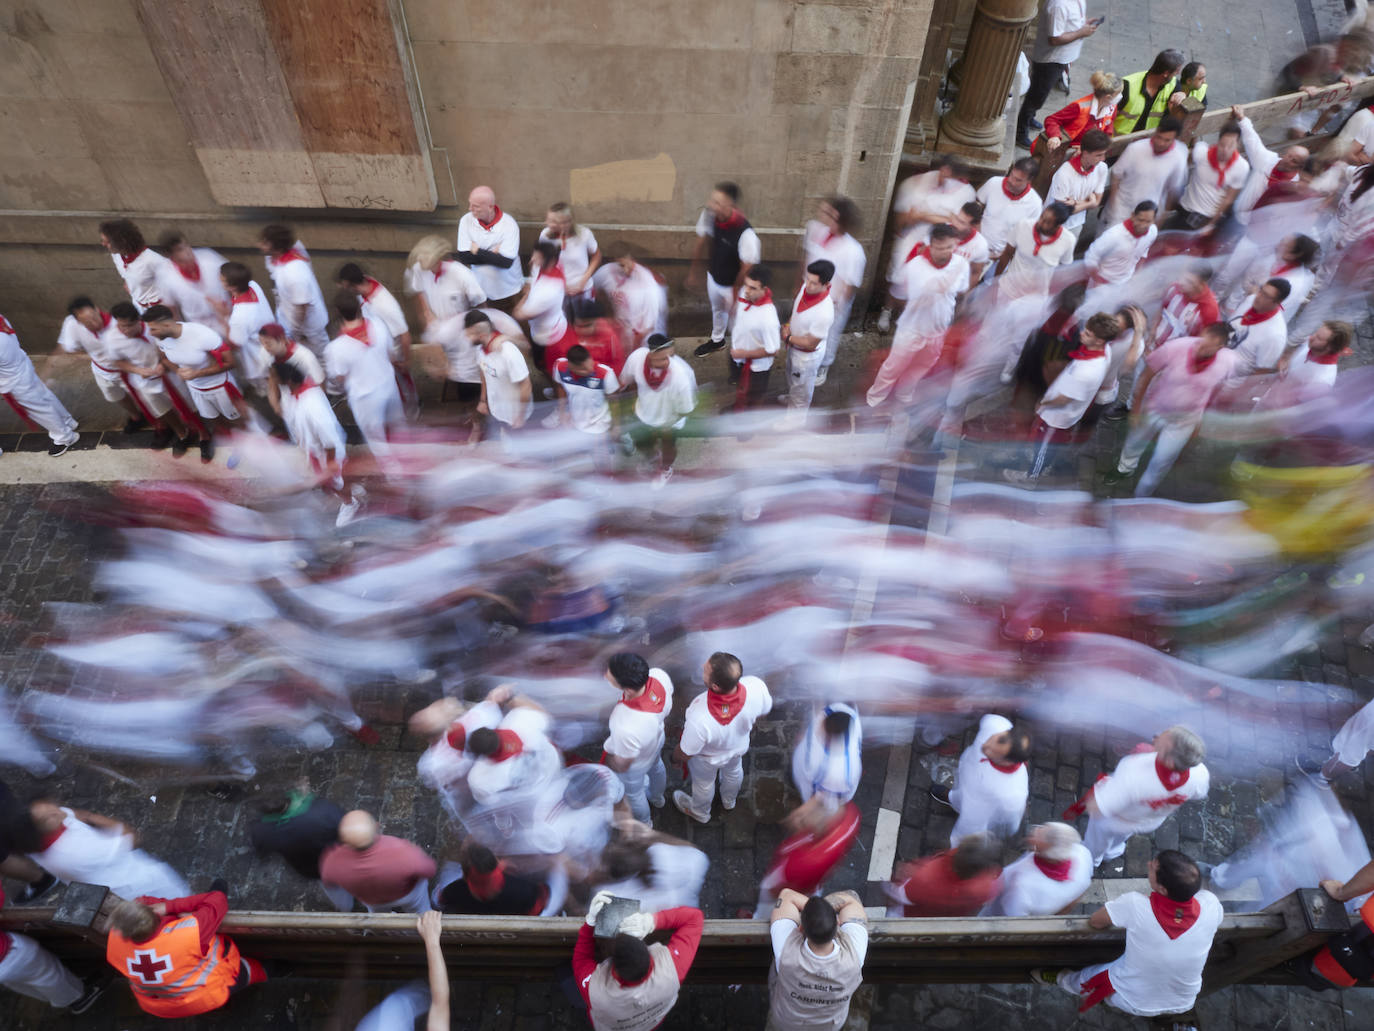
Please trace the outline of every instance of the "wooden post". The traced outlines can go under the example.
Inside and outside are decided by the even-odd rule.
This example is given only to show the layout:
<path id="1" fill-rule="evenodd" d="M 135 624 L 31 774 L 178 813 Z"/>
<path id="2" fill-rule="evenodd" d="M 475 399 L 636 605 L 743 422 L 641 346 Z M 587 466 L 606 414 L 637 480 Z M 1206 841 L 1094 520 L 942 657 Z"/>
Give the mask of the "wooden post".
<path id="1" fill-rule="evenodd" d="M 1329 938 L 1350 929 L 1350 919 L 1343 905 L 1333 900 L 1321 889 L 1299 889 L 1266 908 L 1263 913 L 1282 915 L 1285 925 L 1282 931 L 1268 937 L 1237 941 L 1228 947 L 1232 955 L 1209 962 L 1205 972 L 1203 993 L 1207 994 L 1252 977 L 1319 946 Z"/>

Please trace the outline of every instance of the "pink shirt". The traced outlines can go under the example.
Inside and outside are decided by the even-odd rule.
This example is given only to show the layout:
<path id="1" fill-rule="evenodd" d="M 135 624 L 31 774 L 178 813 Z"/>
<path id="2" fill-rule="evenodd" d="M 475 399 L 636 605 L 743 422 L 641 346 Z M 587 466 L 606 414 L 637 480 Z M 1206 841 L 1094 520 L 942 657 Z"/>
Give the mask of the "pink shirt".
<path id="1" fill-rule="evenodd" d="M 1237 360 L 1236 351 L 1223 348 L 1206 368 L 1196 372 L 1192 371 L 1192 354 L 1202 338 L 1182 337 L 1167 342 L 1154 350 L 1146 360 L 1155 374 L 1146 391 L 1145 402 L 1147 411 L 1166 416 L 1200 416 L 1208 405 L 1218 387 L 1234 370 Z"/>
<path id="2" fill-rule="evenodd" d="M 359 851 L 341 844 L 330 847 L 321 857 L 320 876 L 323 881 L 342 887 L 365 904 L 380 905 L 400 899 L 410 892 L 418 880 L 430 878 L 436 871 L 436 863 L 416 845 L 393 836 L 381 835 L 369 849 Z"/>

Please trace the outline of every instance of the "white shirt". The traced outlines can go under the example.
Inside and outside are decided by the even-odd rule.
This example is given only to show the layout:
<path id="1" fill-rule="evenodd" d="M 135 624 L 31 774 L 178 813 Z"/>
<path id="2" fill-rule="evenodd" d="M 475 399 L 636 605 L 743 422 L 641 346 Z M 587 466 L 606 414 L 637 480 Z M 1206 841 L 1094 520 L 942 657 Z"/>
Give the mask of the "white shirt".
<path id="1" fill-rule="evenodd" d="M 111 253 L 112 260 L 128 291 L 130 298 L 141 313 L 153 305 L 163 301 L 160 282 L 163 266 L 170 263 L 168 259 L 149 248 L 144 248 L 127 263 L 119 253 Z"/>
<path id="2" fill-rule="evenodd" d="M 1134 827 L 1138 833 L 1147 834 L 1157 829 L 1172 812 L 1189 800 L 1206 798 L 1211 778 L 1205 765 L 1200 763 L 1190 769 L 1185 783 L 1171 790 L 1162 784 L 1156 768 L 1157 752 L 1132 753 L 1121 759 L 1112 774 L 1095 785 L 1094 798 L 1101 814 L 1118 824 Z"/>
<path id="3" fill-rule="evenodd" d="M 224 347 L 225 339 L 216 331 L 196 323 L 180 322 L 181 336 L 157 340 L 158 347 L 174 366 L 196 369 L 213 364 L 209 356 Z M 228 378 L 228 372 L 222 369 L 185 382 L 196 389 L 207 390 L 224 385 Z"/>
<path id="4" fill-rule="evenodd" d="M 777 969 L 783 949 L 792 933 L 801 927 L 797 921 L 789 919 L 779 919 L 771 922 L 769 928 L 774 958 L 775 969 Z M 858 955 L 860 962 L 864 961 L 869 940 L 868 927 L 857 920 L 850 920 L 839 926 L 837 933 L 846 934 Z M 823 962 L 830 958 L 840 956 L 839 948 L 834 948 L 824 956 L 817 956 L 808 943 L 804 941 L 802 946 L 810 954 Z"/>
<path id="5" fill-rule="evenodd" d="M 979 916 L 1032 916 L 1056 914 L 1082 896 L 1090 886 L 1094 866 L 1090 851 L 1080 843 L 1072 847 L 1068 879 L 1060 882 L 1046 875 L 1035 862 L 1035 852 L 1027 852 L 1003 869 L 1000 894 L 980 912 Z"/>
<path id="6" fill-rule="evenodd" d="M 426 303 L 435 319 L 440 320 L 463 314 L 484 303 L 487 297 L 477 279 L 467 267 L 456 261 L 442 260 L 433 271 L 414 265 L 407 273 L 407 291 L 423 294 Z"/>
<path id="7" fill-rule="evenodd" d="M 814 715 L 794 750 L 792 764 L 793 780 L 804 802 L 818 794 L 834 810 L 853 799 L 862 773 L 861 753 L 862 733 L 858 713 L 848 705 L 835 702 Z M 827 716 L 837 712 L 850 715 L 850 724 L 844 736 L 834 740 L 825 733 L 823 724 Z"/>
<path id="8" fill-rule="evenodd" d="M 1096 194 L 1104 194 L 1110 179 L 1110 171 L 1104 159 L 1095 165 L 1086 174 L 1080 173 L 1070 160 L 1063 162 L 1052 178 L 1049 191 L 1049 200 L 1066 203 L 1072 208 Z M 1066 228 L 1076 233 L 1085 222 L 1087 213 L 1086 209 L 1074 213 L 1065 223 Z"/>
<path id="9" fill-rule="evenodd" d="M 986 239 L 990 257 L 995 260 L 999 256 L 1019 223 L 1027 218 L 1037 218 L 1043 207 L 1042 197 L 1029 185 L 1024 194 L 1017 198 L 1008 197 L 1003 187 L 1006 176 L 999 176 L 987 180 L 977 192 L 976 197 L 985 209 L 979 230 Z"/>
<path id="10" fill-rule="evenodd" d="M 1037 33 L 1032 52 L 1032 60 L 1037 63 L 1070 64 L 1080 56 L 1083 44 L 1082 38 L 1057 46 L 1051 45 L 1049 41 L 1052 37 L 1059 37 L 1081 28 L 1086 24 L 1085 0 L 1048 0 L 1041 12 L 1037 25 Z"/>
<path id="11" fill-rule="evenodd" d="M 1317 362 L 1310 360 L 1310 349 L 1305 341 L 1291 355 L 1289 364 L 1282 379 L 1301 386 L 1328 389 L 1334 386 L 1337 378 L 1338 367 L 1336 363 Z"/>
<path id="12" fill-rule="evenodd" d="M 789 322 L 789 332 L 791 336 L 817 337 L 820 343 L 810 352 L 794 351 L 794 360 L 809 359 L 816 355 L 818 361 L 824 356 L 826 339 L 835 320 L 835 307 L 833 295 L 829 293 L 820 300 L 811 304 L 804 310 L 798 309 L 805 296 L 804 291 L 799 291 L 795 298 Z"/>
<path id="13" fill-rule="evenodd" d="M 907 177 L 897 188 L 894 200 L 894 210 L 904 214 L 914 210 L 921 210 L 933 214 L 947 217 L 962 209 L 963 205 L 975 200 L 975 191 L 970 184 L 954 177 L 947 178 L 942 184 L 939 180 L 939 169 Z"/>
<path id="14" fill-rule="evenodd" d="M 500 725 L 503 712 L 495 702 L 484 700 L 470 708 L 451 724 L 449 730 L 424 752 L 417 763 L 417 772 L 422 782 L 435 790 L 447 792 L 466 777 L 473 764 L 474 757 L 462 749 L 467 737 L 475 730 L 483 727 L 494 729 Z"/>
<path id="15" fill-rule="evenodd" d="M 470 266 L 470 270 L 488 299 L 502 300 L 518 293 L 523 285 L 523 274 L 519 259 L 519 227 L 511 215 L 501 212 L 491 227 L 484 227 L 473 213 L 469 212 L 461 217 L 458 226 L 456 248 L 459 253 L 470 253 L 474 242 L 480 250 L 488 250 L 513 260 L 508 268 L 500 268 L 494 265 L 476 264 Z"/>
<path id="16" fill-rule="evenodd" d="M 380 322 L 387 330 L 394 341 L 409 331 L 409 326 L 400 304 L 394 295 L 378 281 L 369 277 L 364 281 L 364 293 L 360 298 L 363 318 Z"/>
<path id="17" fill-rule="evenodd" d="M 1134 333 L 1124 332 L 1108 344 L 1106 350 L 1108 365 L 1102 385 L 1094 399 L 1096 404 L 1110 404 L 1116 400 L 1119 392 L 1119 380 L 1126 358 L 1134 344 Z"/>
<path id="18" fill-rule="evenodd" d="M 756 676 L 740 677 L 739 686 L 745 693 L 745 700 L 741 709 L 725 724 L 721 724 L 708 709 L 709 688 L 692 700 L 686 711 L 680 746 L 684 754 L 701 759 L 714 766 L 723 766 L 742 756 L 747 752 L 753 725 L 758 718 L 770 712 L 772 708 L 772 698 L 764 682 Z"/>
<path id="19" fill-rule="evenodd" d="M 397 391 L 395 372 L 390 359 L 391 334 L 379 320 L 364 319 L 366 341 L 344 332 L 329 342 L 324 351 L 325 367 L 330 380 L 342 380 L 351 403 L 386 396 Z"/>
<path id="20" fill-rule="evenodd" d="M 85 352 L 97 367 L 109 372 L 117 372 L 114 366 L 115 356 L 111 354 L 107 341 L 103 332 L 99 334 L 93 333 L 73 316 L 68 314 L 61 325 L 57 344 L 66 353 Z M 109 316 L 102 312 L 107 321 L 106 327 L 113 326 L 113 320 Z"/>
<path id="21" fill-rule="evenodd" d="M 589 266 L 592 258 L 599 250 L 597 242 L 591 230 L 584 226 L 578 225 L 574 234 L 566 239 L 556 238 L 546 226 L 541 232 L 538 239 L 557 243 L 561 249 L 558 264 L 563 272 L 569 288 L 580 280 Z"/>
<path id="22" fill-rule="evenodd" d="M 552 380 L 566 392 L 569 413 L 573 426 L 582 432 L 594 434 L 603 434 L 611 430 L 612 420 L 607 397 L 619 388 L 619 382 L 612 368 L 598 362 L 589 376 L 583 380 L 572 373 L 567 357 L 557 359 L 554 367 Z"/>
<path id="23" fill-rule="evenodd" d="M 1237 153 L 1220 177 L 1209 160 L 1210 145 L 1198 140 L 1192 148 L 1192 169 L 1188 183 L 1180 202 L 1180 206 L 1193 213 L 1210 217 L 1216 214 L 1227 190 L 1241 190 L 1248 180 L 1250 168 L 1244 157 Z"/>
<path id="24" fill-rule="evenodd" d="M 128 338 L 113 319 L 101 335 L 109 357 L 116 361 L 125 361 L 142 368 L 151 368 L 159 365 L 161 352 L 157 344 L 147 332 L 146 324 L 139 323 L 139 335 Z M 137 383 L 157 382 L 160 388 L 162 373 L 160 369 L 154 376 L 144 377 L 130 373 L 130 378 Z M 0 357 L 0 378 L 5 374 L 5 361 Z M 0 334 L 0 344 L 5 336 Z"/>
<path id="25" fill-rule="evenodd" d="M 482 805 L 492 805 L 504 791 L 537 792 L 562 768 L 561 756 L 548 737 L 551 720 L 546 712 L 521 706 L 510 711 L 504 716 L 498 729 L 512 732 L 520 739 L 521 751 L 517 755 L 499 761 L 489 757 L 476 758 L 468 775 L 468 786 L 475 800 Z"/>
<path id="26" fill-rule="evenodd" d="M 659 328 L 664 316 L 665 302 L 665 291 L 648 268 L 637 263 L 628 277 L 617 262 L 605 262 L 593 273 L 593 283 L 597 292 L 608 296 L 617 320 L 630 332 L 638 337 L 646 336 Z"/>
<path id="27" fill-rule="evenodd" d="M 609 720 L 609 733 L 602 747 L 608 754 L 631 760 L 631 769 L 652 766 L 660 757 L 664 742 L 664 722 L 672 709 L 673 687 L 671 679 L 664 670 L 651 667 L 645 693 L 630 703 L 620 699 L 613 708 Z"/>
<path id="28" fill-rule="evenodd" d="M 1265 146 L 1248 118 L 1242 117 L 1239 121 L 1243 150 L 1250 166 L 1250 173 L 1240 194 L 1233 205 L 1237 220 L 1243 225 L 1249 223 L 1254 206 L 1269 185 L 1268 178 L 1279 160 L 1279 155 Z"/>
<path id="29" fill-rule="evenodd" d="M 292 250 L 279 258 L 268 256 L 265 262 L 273 282 L 277 301 L 278 322 L 286 329 L 289 336 L 300 339 L 304 336 L 325 332 L 328 322 L 328 312 L 311 264 L 303 246 L 298 240 Z M 288 319 L 287 312 L 302 306 L 306 309 L 302 320 Z"/>
<path id="30" fill-rule="evenodd" d="M 1123 283 L 1130 279 L 1139 263 L 1148 253 L 1158 235 L 1158 227 L 1152 224 L 1142 236 L 1136 237 L 1128 221 L 1115 225 L 1098 235 L 1084 256 L 1085 265 L 1093 274 L 1092 282 L 1115 284 Z"/>
<path id="31" fill-rule="evenodd" d="M 0 392 L 10 392 L 15 390 L 32 376 L 36 376 L 31 360 L 23 349 L 17 336 L 6 319 L 0 316 Z M 111 328 L 115 328 L 112 321 Z"/>
<path id="32" fill-rule="evenodd" d="M 1162 156 L 1155 153 L 1150 138 L 1146 137 L 1132 142 L 1123 150 L 1114 167 L 1115 190 L 1105 214 L 1107 226 L 1115 225 L 1130 216 L 1137 204 L 1145 200 L 1153 200 L 1161 212 L 1168 207 L 1168 198 L 1182 192 L 1187 180 L 1187 147 L 1176 140 Z"/>
<path id="33" fill-rule="evenodd" d="M 766 371 L 772 367 L 775 355 L 781 347 L 781 323 L 770 292 L 757 302 L 748 302 L 740 292 L 731 327 L 732 347 L 744 350 L 764 349 L 767 353 L 763 356 L 749 360 L 750 370 L 757 372 Z"/>
<path id="34" fill-rule="evenodd" d="M 1159 923 L 1148 896 L 1139 892 L 1129 892 L 1105 904 L 1113 925 L 1126 929 L 1125 951 L 1121 957 L 1108 965 L 1109 976 L 1116 993 L 1112 998 L 1125 1005 L 1129 1012 L 1146 1016 L 1189 1011 L 1202 987 L 1202 972 L 1212 946 L 1214 936 L 1224 914 L 1216 895 L 1201 889 L 1194 897 L 1199 906 L 1198 918 L 1191 928 L 1171 940 Z"/>
<path id="35" fill-rule="evenodd" d="M 666 375 L 657 388 L 651 386 L 646 375 L 646 366 L 649 350 L 641 346 L 628 356 L 622 369 L 621 382 L 626 385 L 633 383 L 636 388 L 635 415 L 643 424 L 657 428 L 671 427 L 680 428 L 696 405 L 697 386 L 694 371 L 685 360 L 675 355 L 671 358 Z"/>
<path id="36" fill-rule="evenodd" d="M 1282 309 L 1260 322 L 1247 326 L 1242 324 L 1242 319 L 1253 307 L 1254 296 L 1250 296 L 1241 306 L 1233 317 L 1228 320 L 1234 331 L 1231 345 L 1236 352 L 1238 361 L 1231 379 L 1238 380 L 1253 373 L 1258 369 L 1275 368 L 1287 345 L 1287 324 Z"/>
<path id="37" fill-rule="evenodd" d="M 548 275 L 537 273 L 530 284 L 529 291 L 521 305 L 528 324 L 532 341 L 537 345 L 545 346 L 558 342 L 568 331 L 568 323 L 564 313 L 564 304 L 566 293 L 564 280 L 556 274 Z"/>
<path id="38" fill-rule="evenodd" d="M 969 288 L 969 262 L 958 254 L 953 254 L 944 266 L 935 266 L 926 254 L 922 252 L 904 265 L 901 273 L 907 301 L 898 320 L 895 333 L 908 336 L 933 337 L 944 333 L 952 321 L 958 295 Z"/>
<path id="39" fill-rule="evenodd" d="M 446 379 L 462 383 L 479 383 L 481 379 L 477 355 L 477 347 L 465 336 L 465 313 L 431 321 L 422 336 L 427 342 L 439 344 L 447 359 Z"/>
<path id="40" fill-rule="evenodd" d="M 991 259 L 989 247 L 986 239 L 979 230 L 973 230 L 972 234 L 956 243 L 955 254 L 964 258 L 971 266 L 970 273 L 972 276 L 972 266 L 985 266 Z"/>
<path id="41" fill-rule="evenodd" d="M 1073 359 L 1058 375 L 1050 386 L 1045 397 L 1051 399 L 1063 396 L 1070 399 L 1067 404 L 1039 409 L 1039 416 L 1046 424 L 1059 429 L 1066 429 L 1076 424 L 1082 417 L 1100 390 L 1110 368 L 1110 356 L 1104 351 L 1100 357 L 1089 359 Z"/>
<path id="42" fill-rule="evenodd" d="M 188 278 L 174 261 L 169 259 L 159 267 L 158 284 L 164 302 L 174 303 L 185 320 L 202 324 L 218 331 L 223 328 L 223 321 L 211 301 L 227 305 L 230 300 L 229 291 L 223 286 L 220 276 L 220 269 L 225 262 L 224 256 L 210 248 L 194 248 L 193 253 L 199 275 L 197 279 Z"/>
<path id="43" fill-rule="evenodd" d="M 1008 772 L 995 768 L 983 752 L 984 745 L 992 738 L 1012 728 L 1012 722 L 999 714 L 986 714 L 980 719 L 978 731 L 972 744 L 961 754 L 953 786 L 950 791 L 950 803 L 959 813 L 959 819 L 951 835 L 951 847 L 957 847 L 958 840 L 971 834 L 989 830 L 1004 836 L 1013 834 L 1020 825 L 1028 796 L 1028 772 L 1024 763 L 1017 764 L 1015 770 Z"/>
<path id="44" fill-rule="evenodd" d="M 493 419 L 513 425 L 521 411 L 519 384 L 529 379 L 529 371 L 522 353 L 514 343 L 502 336 L 492 340 L 490 351 L 482 346 L 476 349 L 477 362 L 486 388 L 486 403 Z M 527 419 L 532 409 L 532 399 L 523 403 L 523 416 Z"/>
<path id="45" fill-rule="evenodd" d="M 701 889 L 711 861 L 705 853 L 689 845 L 672 845 L 661 841 L 647 846 L 646 851 L 650 858 L 651 872 L 647 880 L 639 877 L 597 886 L 598 891 L 606 891 L 613 895 L 639 899 L 642 912 L 656 912 L 681 906 L 698 907 Z"/>
<path id="46" fill-rule="evenodd" d="M 267 375 L 272 359 L 260 342 L 258 334 L 262 327 L 274 321 L 274 314 L 263 290 L 254 280 L 249 282 L 249 293 L 231 301 L 227 327 L 228 340 L 239 350 L 238 361 L 245 377 L 250 380 L 258 380 Z"/>
<path id="47" fill-rule="evenodd" d="M 862 286 L 866 267 L 866 257 L 862 245 L 849 233 L 835 235 L 819 221 L 811 220 L 806 223 L 803 240 L 803 250 L 806 265 L 818 260 L 828 260 L 836 267 L 832 283 L 842 283 L 848 288 L 847 292 L 851 294 Z"/>
<path id="48" fill-rule="evenodd" d="M 1015 247 L 1015 252 L 998 282 L 998 301 L 1008 303 L 1019 298 L 1035 295 L 1048 296 L 1054 268 L 1072 262 L 1077 237 L 1063 226 L 1056 237 L 1041 243 L 1037 253 L 1034 232 L 1036 219 L 1028 219 L 1018 225 L 1009 243 Z"/>

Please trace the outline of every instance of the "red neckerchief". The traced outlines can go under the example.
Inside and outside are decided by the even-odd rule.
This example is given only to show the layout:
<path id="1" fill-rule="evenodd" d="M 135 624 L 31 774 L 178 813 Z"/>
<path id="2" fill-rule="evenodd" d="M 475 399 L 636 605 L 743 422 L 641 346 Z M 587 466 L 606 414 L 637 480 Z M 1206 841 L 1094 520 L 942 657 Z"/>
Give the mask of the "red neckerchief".
<path id="1" fill-rule="evenodd" d="M 1160 893 L 1152 891 L 1150 895 L 1151 908 L 1160 926 L 1172 941 L 1176 939 L 1194 925 L 1200 913 L 1200 905 L 1196 898 L 1183 902 L 1175 901 Z"/>
<path id="2" fill-rule="evenodd" d="M 362 296 L 365 301 L 370 301 L 373 296 L 378 290 L 382 288 L 382 284 L 377 280 L 371 277 L 365 277 L 366 288 Z"/>
<path id="3" fill-rule="evenodd" d="M 566 280 L 563 271 L 560 265 L 556 264 L 551 267 L 544 267 L 542 264 L 539 271 L 539 277 L 547 276 L 561 280 Z"/>
<path id="4" fill-rule="evenodd" d="M 495 731 L 499 741 L 498 749 L 494 754 L 488 757 L 491 761 L 499 763 L 520 755 L 523 750 L 523 744 L 516 732 L 506 729 L 499 729 Z"/>
<path id="5" fill-rule="evenodd" d="M 721 230 L 730 229 L 736 227 L 745 222 L 743 214 L 737 209 L 732 209 L 731 214 L 723 221 L 715 219 L 715 227 Z"/>
<path id="6" fill-rule="evenodd" d="M 43 837 L 40 843 L 40 852 L 48 850 L 66 831 L 68 827 L 64 824 L 55 831 L 48 834 Z"/>
<path id="7" fill-rule="evenodd" d="M 481 873 L 475 870 L 465 869 L 463 878 L 470 892 L 474 898 L 485 901 L 497 897 L 504 887 L 506 866 L 504 861 L 498 861 L 497 867 L 489 873 Z"/>
<path id="8" fill-rule="evenodd" d="M 651 958 L 649 970 L 642 978 L 633 981 L 623 980 L 612 965 L 611 972 L 616 982 L 622 987 L 633 987 L 643 983 L 648 980 L 653 971 L 653 962 Z"/>
<path id="9" fill-rule="evenodd" d="M 1298 191 L 1300 176 L 1297 171 L 1288 176 L 1278 176 L 1272 170 L 1267 177 L 1266 187 L 1257 199 L 1254 206 L 1257 209 L 1277 203 L 1283 203 L 1298 199 Z"/>
<path id="10" fill-rule="evenodd" d="M 821 240 L 819 246 L 822 248 L 828 248 L 832 242 L 841 238 L 841 235 L 827 228 L 825 238 Z"/>
<path id="11" fill-rule="evenodd" d="M 1001 184 L 1002 191 L 1007 198 L 1011 200 L 1018 200 L 1026 196 L 1031 187 L 1029 181 L 1020 194 L 1015 194 L 1011 192 L 1007 185 L 1007 179 L 1004 175 Z"/>
<path id="12" fill-rule="evenodd" d="M 622 699 L 622 703 L 629 709 L 640 712 L 655 714 L 663 712 L 666 701 L 666 692 L 660 682 L 655 678 L 651 677 L 646 683 L 645 687 L 639 695 L 631 699 Z"/>
<path id="13" fill-rule="evenodd" d="M 1063 225 L 1057 227 L 1054 235 L 1046 239 L 1042 239 L 1039 232 L 1038 227 L 1033 227 L 1032 233 L 1035 244 L 1033 254 L 1037 255 L 1043 245 L 1055 242 L 1059 239 L 1063 231 Z"/>
<path id="14" fill-rule="evenodd" d="M 233 295 L 232 300 L 232 304 L 245 304 L 257 302 L 257 295 L 253 290 L 249 289 L 241 293 Z"/>
<path id="15" fill-rule="evenodd" d="M 1286 278 L 1288 273 L 1292 272 L 1300 266 L 1296 263 L 1283 263 L 1272 270 L 1270 274 L 1270 278 Z"/>
<path id="16" fill-rule="evenodd" d="M 108 328 L 113 320 L 110 314 L 102 310 L 97 309 L 101 318 L 101 329 L 102 331 Z"/>
<path id="17" fill-rule="evenodd" d="M 707 707 L 710 714 L 718 723 L 724 726 L 729 724 L 743 709 L 746 699 L 747 693 L 743 684 L 739 683 L 734 690 L 726 694 L 719 693 L 708 688 L 707 695 Z"/>
<path id="18" fill-rule="evenodd" d="M 762 306 L 772 304 L 772 297 L 771 288 L 766 288 L 762 297 L 756 301 L 750 301 L 744 298 L 742 294 L 739 299 L 743 304 L 746 311 L 754 306 Z"/>
<path id="19" fill-rule="evenodd" d="M 963 246 L 970 242 L 978 233 L 978 229 L 975 227 L 971 227 L 967 235 L 957 240 L 957 246 Z"/>
<path id="20" fill-rule="evenodd" d="M 268 260 L 274 265 L 280 265 L 288 263 L 292 261 L 306 261 L 308 264 L 310 260 L 293 246 L 291 249 L 279 256 L 272 257 Z"/>
<path id="21" fill-rule="evenodd" d="M 183 278 L 192 282 L 199 282 L 201 278 L 201 270 L 198 262 L 193 263 L 192 267 L 193 271 L 189 272 L 178 263 L 172 262 Z"/>
<path id="22" fill-rule="evenodd" d="M 1082 167 L 1081 160 L 1081 153 L 1070 159 L 1069 165 L 1080 175 L 1085 177 L 1092 174 L 1097 166 L 1095 165 L 1092 169 L 1086 170 Z"/>
<path id="23" fill-rule="evenodd" d="M 1081 985 L 1079 992 L 1083 999 L 1079 1007 L 1079 1012 L 1085 1012 L 1114 994 L 1116 990 L 1111 982 L 1108 969 L 1104 969 Z"/>
<path id="24" fill-rule="evenodd" d="M 1148 235 L 1149 231 L 1153 226 L 1147 226 L 1143 232 L 1137 233 L 1135 230 L 1133 221 L 1129 218 L 1122 223 L 1127 227 L 1128 232 L 1136 239 L 1141 239 Z"/>
<path id="25" fill-rule="evenodd" d="M 291 389 L 292 397 L 298 397 L 311 388 L 318 387 L 318 385 L 311 377 L 306 377 L 301 383 Z"/>
<path id="26" fill-rule="evenodd" d="M 1190 775 L 1190 770 L 1178 771 L 1165 766 L 1156 755 L 1155 762 L 1155 769 L 1158 777 L 1164 787 L 1171 792 L 1186 784 Z"/>
<path id="27" fill-rule="evenodd" d="M 1046 877 L 1057 882 L 1065 882 L 1070 878 L 1072 861 L 1068 859 L 1056 861 L 1049 860 L 1035 853 L 1032 858 L 1035 865 Z"/>
<path id="28" fill-rule="evenodd" d="M 285 339 L 284 349 L 285 353 L 284 357 L 288 359 L 294 355 L 296 348 L 296 343 L 290 337 Z"/>
<path id="29" fill-rule="evenodd" d="M 474 216 L 479 225 L 486 231 L 490 231 L 500 220 L 503 214 L 498 205 L 494 205 L 494 213 L 490 222 L 483 221 L 480 217 Z"/>
<path id="30" fill-rule="evenodd" d="M 1216 359 L 1217 352 L 1206 358 L 1199 358 L 1196 346 L 1190 354 L 1189 361 L 1189 372 L 1193 374 L 1197 374 L 1203 371 L 1212 365 Z"/>
<path id="31" fill-rule="evenodd" d="M 1323 354 L 1316 354 L 1309 349 L 1306 356 L 1306 360 L 1320 365 L 1336 365 L 1341 354 L 1338 352 Z"/>
<path id="32" fill-rule="evenodd" d="M 140 249 L 132 254 L 121 253 L 120 256 L 121 260 L 126 265 L 130 264 L 146 251 L 146 247 Z"/>
<path id="33" fill-rule="evenodd" d="M 1007 764 L 998 762 L 988 757 L 984 756 L 980 761 L 988 763 L 995 770 L 1004 774 L 1011 774 L 1016 772 L 1022 768 L 1024 764 L 1020 762 Z"/>
<path id="34" fill-rule="evenodd" d="M 1106 350 L 1090 350 L 1084 347 L 1080 344 L 1073 351 L 1069 352 L 1068 357 L 1075 360 L 1088 360 L 1105 357 L 1106 355 Z"/>
<path id="35" fill-rule="evenodd" d="M 671 363 L 660 370 L 650 365 L 647 360 L 647 355 L 644 365 L 644 374 L 646 385 L 652 389 L 657 390 L 663 385 L 666 380 L 671 369 Z"/>
<path id="36" fill-rule="evenodd" d="M 356 326 L 346 326 L 342 328 L 342 333 L 355 339 L 370 347 L 372 344 L 368 333 L 366 321 L 360 321 Z"/>
<path id="37" fill-rule="evenodd" d="M 1207 151 L 1208 161 L 1213 170 L 1218 173 L 1218 188 L 1225 188 L 1225 174 L 1239 157 L 1238 151 L 1234 152 L 1224 167 L 1218 164 L 1217 157 L 1217 145 L 1213 144 Z"/>
<path id="38" fill-rule="evenodd" d="M 926 245 L 922 242 L 918 242 L 913 246 L 904 263 L 909 262 L 919 255 L 926 253 Z"/>
<path id="39" fill-rule="evenodd" d="M 1252 307 L 1242 315 L 1240 321 L 1242 325 L 1249 326 L 1264 322 L 1278 314 L 1282 306 L 1277 306 L 1267 313 L 1259 314 Z"/>
<path id="40" fill-rule="evenodd" d="M 1297 171 L 1285 176 L 1277 173 L 1275 168 L 1271 170 L 1267 177 L 1267 188 L 1272 187 L 1278 187 L 1289 183 L 1296 182 L 1300 176 Z"/>
<path id="41" fill-rule="evenodd" d="M 451 727 L 447 733 L 446 738 L 448 745 L 457 751 L 463 751 L 466 738 L 466 728 L 460 723 L 455 722 Z"/>
<path id="42" fill-rule="evenodd" d="M 798 313 L 804 312 L 824 300 L 830 293 L 830 286 L 826 285 L 825 289 L 817 294 L 809 294 L 804 291 L 799 297 L 797 302 L 796 311 Z"/>

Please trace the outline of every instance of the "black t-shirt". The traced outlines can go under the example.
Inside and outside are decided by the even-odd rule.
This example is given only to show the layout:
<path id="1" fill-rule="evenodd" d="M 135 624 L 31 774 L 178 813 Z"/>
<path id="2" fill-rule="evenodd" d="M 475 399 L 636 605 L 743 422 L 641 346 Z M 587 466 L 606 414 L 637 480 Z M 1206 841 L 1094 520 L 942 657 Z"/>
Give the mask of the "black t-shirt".
<path id="1" fill-rule="evenodd" d="M 471 893 L 465 879 L 460 879 L 445 886 L 439 896 L 440 908 L 444 913 L 471 915 L 535 915 L 547 897 L 545 886 L 534 880 L 507 872 L 500 892 L 488 899 L 478 899 Z"/>
<path id="2" fill-rule="evenodd" d="M 338 805 L 316 796 L 304 811 L 287 820 L 274 821 L 261 816 L 249 826 L 250 839 L 259 855 L 278 854 L 302 877 L 318 880 L 320 856 L 324 849 L 338 842 L 338 827 L 345 813 Z"/>

